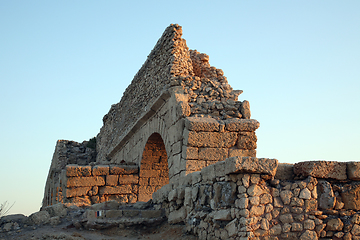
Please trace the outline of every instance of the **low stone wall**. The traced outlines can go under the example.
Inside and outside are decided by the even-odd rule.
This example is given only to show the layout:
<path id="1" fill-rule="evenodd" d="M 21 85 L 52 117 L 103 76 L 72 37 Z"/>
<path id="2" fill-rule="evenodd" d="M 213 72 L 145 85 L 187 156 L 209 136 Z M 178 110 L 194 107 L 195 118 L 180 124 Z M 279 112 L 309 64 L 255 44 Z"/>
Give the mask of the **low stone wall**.
<path id="1" fill-rule="evenodd" d="M 358 180 L 360 163 L 354 162 L 345 163 L 320 161 L 304 162 L 294 164 L 278 164 L 277 159 L 268 159 L 248 157 L 232 157 L 204 168 L 199 172 L 190 173 L 179 182 L 166 185 L 153 194 L 153 201 L 158 208 L 164 208 L 170 223 L 185 223 L 188 231 L 194 233 L 201 239 L 340 239 L 360 239 L 360 202 L 359 197 L 360 183 L 353 180 Z"/>
<path id="2" fill-rule="evenodd" d="M 88 166 L 68 165 L 62 173 L 63 193 L 63 202 L 68 203 L 85 204 L 90 205 L 111 200 L 115 200 L 120 203 L 135 203 L 138 199 L 138 190 L 139 178 L 138 174 L 139 170 L 136 165 L 120 165 L 112 166 L 106 165 Z"/>

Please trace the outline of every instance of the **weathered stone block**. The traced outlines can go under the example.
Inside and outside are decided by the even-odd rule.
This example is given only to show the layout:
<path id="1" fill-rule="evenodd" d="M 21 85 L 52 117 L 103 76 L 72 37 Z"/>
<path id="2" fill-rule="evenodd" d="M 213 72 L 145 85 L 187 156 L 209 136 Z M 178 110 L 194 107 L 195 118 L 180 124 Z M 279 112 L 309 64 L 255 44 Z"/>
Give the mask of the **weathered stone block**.
<path id="1" fill-rule="evenodd" d="M 234 132 L 253 132 L 257 129 L 259 128 L 260 124 L 257 120 L 251 119 L 237 119 L 234 118 L 225 120 L 224 119 L 226 130 Z"/>
<path id="2" fill-rule="evenodd" d="M 283 163 L 279 163 L 277 169 L 275 177 L 276 179 L 285 180 L 289 180 L 294 179 L 293 164 Z"/>
<path id="3" fill-rule="evenodd" d="M 249 102 L 246 100 L 244 100 L 241 105 L 239 109 L 241 114 L 244 117 L 242 118 L 249 119 L 250 119 L 251 115 L 250 106 Z"/>
<path id="4" fill-rule="evenodd" d="M 184 206 L 179 209 L 180 210 L 171 211 L 168 217 L 168 223 L 173 224 L 179 223 L 184 221 L 185 220 L 187 215 L 186 212 L 186 208 Z"/>
<path id="5" fill-rule="evenodd" d="M 213 219 L 216 220 L 224 220 L 226 221 L 231 220 L 231 216 L 230 209 L 224 209 L 216 211 L 213 214 Z"/>
<path id="6" fill-rule="evenodd" d="M 200 132 L 200 131 L 204 132 L 208 132 L 219 131 L 219 127 L 220 125 L 218 121 L 212 118 L 202 117 L 187 117 L 185 121 L 185 126 L 188 130 L 193 131 Z"/>
<path id="7" fill-rule="evenodd" d="M 39 225 L 48 223 L 50 220 L 50 214 L 46 211 L 39 211 L 34 213 L 29 216 L 29 219 L 32 224 Z"/>
<path id="8" fill-rule="evenodd" d="M 118 185 L 118 183 L 119 175 L 106 175 L 106 185 L 109 186 L 114 186 Z"/>
<path id="9" fill-rule="evenodd" d="M 307 162 L 301 162 L 294 164 L 294 172 L 297 176 L 301 176 L 305 177 L 310 176 L 317 178 L 330 178 L 339 180 L 343 180 L 347 179 L 346 168 L 346 163 L 344 162 L 326 161 L 309 161 Z"/>
<path id="10" fill-rule="evenodd" d="M 91 176 L 91 166 L 87 166 L 71 165 L 67 165 L 66 168 L 66 176 L 69 177 L 76 177 L 87 176 Z"/>
<path id="11" fill-rule="evenodd" d="M 221 177 L 225 176 L 225 161 L 222 161 L 218 162 L 214 164 L 215 170 L 215 177 Z"/>
<path id="12" fill-rule="evenodd" d="M 256 157 L 256 150 L 252 150 L 238 149 L 229 149 L 229 155 L 228 157 L 240 156 L 249 157 Z"/>
<path id="13" fill-rule="evenodd" d="M 255 132 L 239 132 L 239 136 L 237 144 L 237 146 L 239 149 L 254 150 L 257 148 L 257 143 L 256 145 L 257 139 Z"/>
<path id="14" fill-rule="evenodd" d="M 150 178 L 149 180 L 149 184 L 152 185 L 158 185 L 162 186 L 169 183 L 169 179 L 167 178 L 163 178 L 157 177 L 159 178 Z"/>
<path id="15" fill-rule="evenodd" d="M 345 207 L 345 209 L 360 210 L 360 184 L 356 183 L 358 184 L 346 184 L 343 188 L 343 190 L 341 194 L 341 197 L 344 203 Z"/>
<path id="16" fill-rule="evenodd" d="M 195 147 L 204 147 L 227 148 L 235 146 L 235 144 L 237 140 L 237 133 L 233 132 L 200 132 L 190 131 L 184 130 L 184 144 Z"/>
<path id="17" fill-rule="evenodd" d="M 93 177 L 74 177 L 68 178 L 67 182 L 67 186 L 68 188 L 79 187 L 98 186 L 103 186 L 105 185 L 105 181 L 104 177 L 100 176 L 95 176 Z"/>
<path id="18" fill-rule="evenodd" d="M 199 159 L 199 157 L 198 148 L 193 147 L 183 146 L 182 151 L 182 158 L 185 159 Z"/>
<path id="19" fill-rule="evenodd" d="M 189 171 L 199 171 L 205 167 L 206 167 L 206 161 L 194 160 L 186 160 L 186 170 Z"/>
<path id="20" fill-rule="evenodd" d="M 66 196 L 67 198 L 72 197 L 85 196 L 90 191 L 92 187 L 78 187 L 76 188 L 70 188 L 66 189 Z"/>
<path id="21" fill-rule="evenodd" d="M 246 157 L 242 157 L 236 156 L 238 157 L 232 157 L 225 160 L 225 174 L 246 172 L 249 173 L 254 173 L 265 174 L 273 176 L 275 175 L 278 163 L 279 162 L 275 159 L 260 158 Z"/>
<path id="22" fill-rule="evenodd" d="M 200 148 L 199 151 L 199 155 L 198 153 L 199 160 L 211 160 L 220 161 L 225 160 L 228 156 L 228 148 Z"/>
<path id="23" fill-rule="evenodd" d="M 139 169 L 137 165 L 112 165 L 114 166 L 110 166 L 110 174 L 119 175 L 124 175 L 135 174 L 139 172 Z"/>
<path id="24" fill-rule="evenodd" d="M 238 230 L 237 225 L 238 225 L 238 221 L 239 220 L 235 219 L 234 220 L 228 223 L 225 227 L 226 231 L 227 229 L 228 235 L 229 237 L 233 237 L 237 235 L 238 234 Z"/>
<path id="25" fill-rule="evenodd" d="M 161 172 L 160 170 L 141 170 L 139 176 L 142 177 L 159 177 Z"/>
<path id="26" fill-rule="evenodd" d="M 118 183 L 121 185 L 130 184 L 138 184 L 139 182 L 139 177 L 135 175 L 119 175 Z"/>
<path id="27" fill-rule="evenodd" d="M 111 194 L 128 194 L 132 193 L 132 189 L 131 186 L 125 185 L 121 186 L 105 186 L 100 188 L 99 191 L 100 195 Z"/>
<path id="28" fill-rule="evenodd" d="M 360 162 L 347 162 L 347 175 L 350 180 L 356 180 L 356 181 L 360 180 Z"/>
<path id="29" fill-rule="evenodd" d="M 211 165 L 201 169 L 201 174 L 203 181 L 213 181 L 215 178 L 215 169 L 214 165 Z"/>
<path id="30" fill-rule="evenodd" d="M 92 170 L 92 172 L 93 176 L 108 175 L 109 173 L 109 166 L 107 165 L 96 165 L 98 166 L 94 166 Z"/>

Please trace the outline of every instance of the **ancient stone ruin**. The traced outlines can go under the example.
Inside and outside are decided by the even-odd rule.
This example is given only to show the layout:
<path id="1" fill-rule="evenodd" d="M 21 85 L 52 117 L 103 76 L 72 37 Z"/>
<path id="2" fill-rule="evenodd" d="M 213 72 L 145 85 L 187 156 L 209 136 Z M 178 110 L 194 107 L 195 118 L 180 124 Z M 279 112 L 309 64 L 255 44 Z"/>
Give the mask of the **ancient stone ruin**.
<path id="1" fill-rule="evenodd" d="M 57 143 L 46 184 L 43 202 L 43 210 L 59 204 L 83 206 L 101 206 L 108 202 L 107 209 L 95 207 L 84 215 L 83 225 L 94 227 L 108 219 L 113 227 L 123 223 L 130 216 L 148 216 L 154 220 L 162 216 L 170 223 L 184 223 L 188 231 L 204 239 L 360 239 L 360 164 L 356 162 L 311 161 L 294 164 L 280 164 L 276 159 L 256 158 L 256 130 L 259 126 L 259 121 L 251 119 L 249 101 L 239 101 L 238 97 L 243 91 L 231 89 L 222 70 L 211 66 L 207 55 L 188 49 L 179 25 L 169 25 L 124 93 L 120 102 L 113 105 L 103 119 L 103 125 L 96 139 L 96 148 L 91 148 L 90 142 L 78 143 L 61 139 Z M 141 210 L 125 210 L 124 206 L 145 202 L 152 212 L 138 212 Z"/>

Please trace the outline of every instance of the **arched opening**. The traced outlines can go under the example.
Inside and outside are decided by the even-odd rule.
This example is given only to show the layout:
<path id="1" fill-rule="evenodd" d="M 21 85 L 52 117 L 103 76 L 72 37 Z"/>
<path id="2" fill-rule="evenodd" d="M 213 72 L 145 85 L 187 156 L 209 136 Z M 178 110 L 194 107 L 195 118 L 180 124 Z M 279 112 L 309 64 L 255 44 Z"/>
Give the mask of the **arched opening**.
<path id="1" fill-rule="evenodd" d="M 146 202 L 152 198 L 152 194 L 164 185 L 169 184 L 169 173 L 168 166 L 167 155 L 164 143 L 160 134 L 154 132 L 149 138 L 147 142 L 143 153 L 140 167 L 139 180 L 139 190 L 138 201 L 142 201 Z"/>

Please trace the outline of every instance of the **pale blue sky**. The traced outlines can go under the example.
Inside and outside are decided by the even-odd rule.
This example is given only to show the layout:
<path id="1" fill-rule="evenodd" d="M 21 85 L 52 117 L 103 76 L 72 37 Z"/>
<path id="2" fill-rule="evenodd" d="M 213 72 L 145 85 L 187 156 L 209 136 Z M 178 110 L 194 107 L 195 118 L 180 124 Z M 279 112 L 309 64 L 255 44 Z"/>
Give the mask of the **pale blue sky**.
<path id="1" fill-rule="evenodd" d="M 276 158 L 281 162 L 293 163 L 306 160 L 360 160 L 360 107 L 360 1 L 295 1 L 154 1 L 10 1 L 0 0 L 0 112 L 1 116 L 0 133 L 0 203 L 5 201 L 16 202 L 10 213 L 22 213 L 27 215 L 40 209 L 43 191 L 55 144 L 59 138 L 81 142 L 97 135 L 102 124 L 102 118 L 108 111 L 111 105 L 119 101 L 123 92 L 145 60 L 166 27 L 173 22 L 183 26 L 183 35 L 190 49 L 195 49 L 210 55 L 210 64 L 223 70 L 233 88 L 245 91 L 238 100 L 249 100 L 253 116 L 261 125 L 258 131 L 258 157 Z"/>

